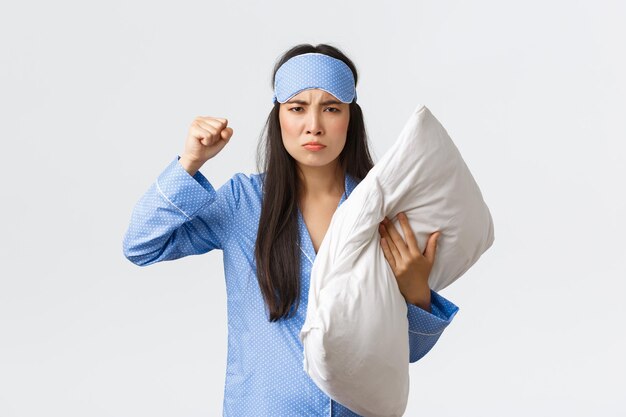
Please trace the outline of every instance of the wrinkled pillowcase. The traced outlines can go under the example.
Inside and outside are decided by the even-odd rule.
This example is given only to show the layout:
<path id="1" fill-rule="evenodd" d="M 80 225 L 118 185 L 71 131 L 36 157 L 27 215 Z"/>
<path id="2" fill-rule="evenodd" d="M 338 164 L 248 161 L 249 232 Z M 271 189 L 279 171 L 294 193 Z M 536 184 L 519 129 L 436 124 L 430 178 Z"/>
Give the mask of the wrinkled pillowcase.
<path id="1" fill-rule="evenodd" d="M 426 106 L 420 105 L 413 112 L 394 144 L 335 212 L 312 267 L 306 320 L 300 332 L 300 338 L 304 347 L 304 369 L 320 389 L 332 398 L 354 411 L 365 416 L 401 416 L 405 411 L 409 390 L 409 353 L 407 307 L 392 271 L 381 249 L 378 226 L 385 216 L 391 219 L 397 230 L 403 230 L 395 217 L 398 212 L 405 212 L 422 252 L 430 234 L 438 230 L 442 232 L 438 240 L 435 261 L 429 277 L 429 287 L 436 291 L 443 289 L 464 274 L 494 242 L 494 232 L 492 218 L 476 182 L 447 132 Z"/>

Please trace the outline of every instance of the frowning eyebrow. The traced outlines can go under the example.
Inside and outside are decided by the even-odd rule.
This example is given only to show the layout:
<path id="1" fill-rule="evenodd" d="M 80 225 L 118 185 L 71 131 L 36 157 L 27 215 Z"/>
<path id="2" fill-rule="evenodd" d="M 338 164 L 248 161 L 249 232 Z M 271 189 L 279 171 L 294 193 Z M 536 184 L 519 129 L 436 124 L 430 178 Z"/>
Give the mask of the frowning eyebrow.
<path id="1" fill-rule="evenodd" d="M 335 100 L 330 99 L 332 100 L 328 100 L 320 102 L 320 105 L 331 105 L 333 104 L 338 105 L 342 104 L 342 102 Z M 308 105 L 309 103 L 303 100 L 290 100 L 286 102 L 289 104 L 297 104 Z"/>

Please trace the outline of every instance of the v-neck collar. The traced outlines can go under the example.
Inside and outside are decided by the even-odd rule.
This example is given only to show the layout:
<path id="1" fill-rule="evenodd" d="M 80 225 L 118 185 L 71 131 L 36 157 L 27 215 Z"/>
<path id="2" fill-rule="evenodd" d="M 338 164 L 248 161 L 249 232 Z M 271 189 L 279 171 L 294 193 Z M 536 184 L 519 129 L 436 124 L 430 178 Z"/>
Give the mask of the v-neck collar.
<path id="1" fill-rule="evenodd" d="M 299 245 L 301 250 L 312 265 L 316 257 L 316 255 L 310 234 L 308 230 L 301 211 L 298 205 L 298 219 L 300 239 L 300 243 Z M 347 173 L 346 172 L 344 182 L 344 192 L 338 204 L 337 209 L 345 201 L 359 182 L 356 178 Z"/>

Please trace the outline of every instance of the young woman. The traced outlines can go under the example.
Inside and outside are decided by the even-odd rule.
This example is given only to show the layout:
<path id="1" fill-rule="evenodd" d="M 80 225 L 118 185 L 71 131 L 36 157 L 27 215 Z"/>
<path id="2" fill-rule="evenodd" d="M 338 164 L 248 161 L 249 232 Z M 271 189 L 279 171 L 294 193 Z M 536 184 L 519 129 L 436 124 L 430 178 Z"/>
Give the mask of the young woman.
<path id="1" fill-rule="evenodd" d="M 274 104 L 266 122 L 264 139 L 259 144 L 257 159 L 260 174 L 237 173 L 217 190 L 198 169 L 224 148 L 234 134 L 226 118 L 198 117 L 192 122 L 182 155 L 173 159 L 135 206 L 123 243 L 124 255 L 133 263 L 143 266 L 218 249 L 223 251 L 227 293 L 228 323 L 228 353 L 223 408 L 224 416 L 358 416 L 350 410 L 325 395 L 303 370 L 303 347 L 299 339 L 299 333 L 305 320 L 311 268 L 334 212 L 374 165 L 369 154 L 362 111 L 356 100 L 357 71 L 353 63 L 336 48 L 325 44 L 315 46 L 304 44 L 289 49 L 277 62 L 273 72 Z M 381 246 L 407 302 L 409 324 L 410 362 L 416 362 L 432 348 L 459 308 L 428 287 L 428 277 L 434 260 L 437 234 L 431 235 L 424 251 L 420 250 L 407 220 L 401 213 L 399 219 L 405 239 L 387 218 L 380 224 Z"/>

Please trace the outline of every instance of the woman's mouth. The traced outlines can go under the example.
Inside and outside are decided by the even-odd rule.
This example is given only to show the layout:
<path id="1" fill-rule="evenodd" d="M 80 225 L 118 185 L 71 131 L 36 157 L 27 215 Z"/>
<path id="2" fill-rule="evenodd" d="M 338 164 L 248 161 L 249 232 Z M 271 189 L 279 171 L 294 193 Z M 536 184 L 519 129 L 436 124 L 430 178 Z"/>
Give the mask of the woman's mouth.
<path id="1" fill-rule="evenodd" d="M 302 146 L 304 147 L 304 148 L 311 151 L 318 151 L 324 149 L 326 146 L 319 144 L 313 143 L 309 143 Z"/>

